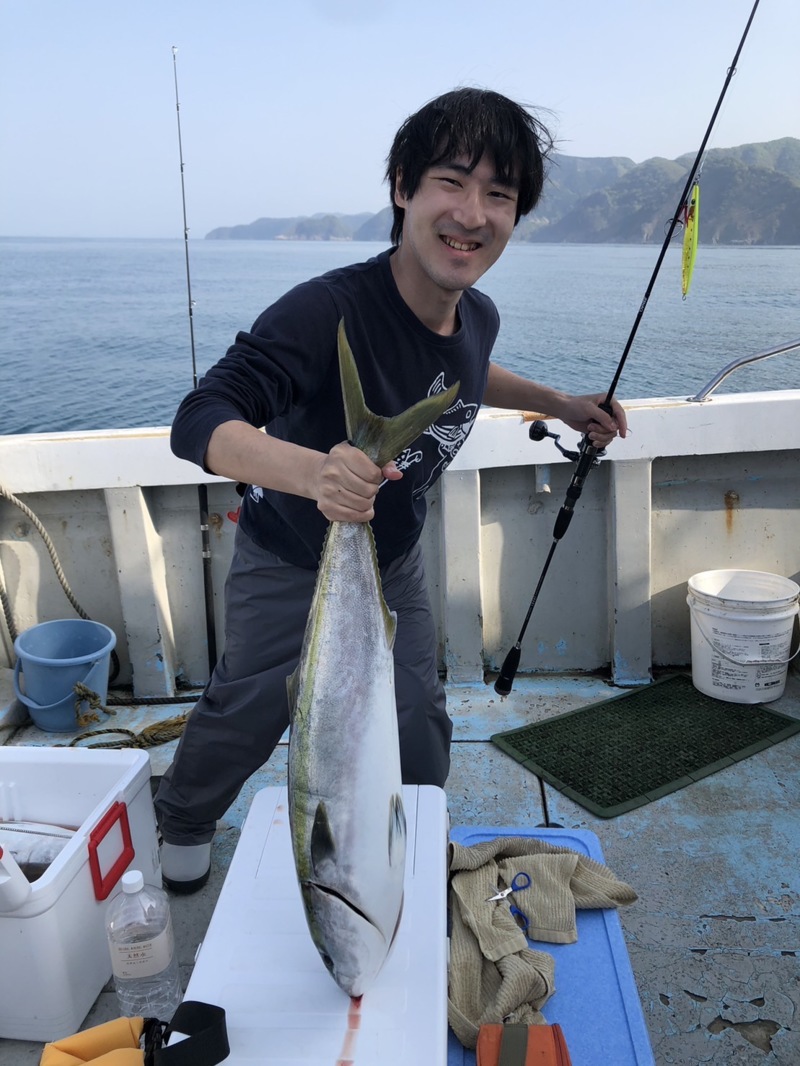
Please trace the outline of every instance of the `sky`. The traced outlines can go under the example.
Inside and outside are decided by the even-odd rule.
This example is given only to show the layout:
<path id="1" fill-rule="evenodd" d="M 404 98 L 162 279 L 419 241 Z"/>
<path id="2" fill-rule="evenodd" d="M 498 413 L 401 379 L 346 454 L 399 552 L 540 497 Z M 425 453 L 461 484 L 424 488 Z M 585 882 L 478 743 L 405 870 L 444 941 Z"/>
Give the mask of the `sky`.
<path id="1" fill-rule="evenodd" d="M 575 156 L 676 157 L 699 148 L 754 4 L 751 0 L 456 0 L 214 0 L 0 0 L 0 236 L 184 238 L 175 85 L 177 72 L 189 237 L 200 238 L 215 227 L 247 223 L 262 217 L 379 211 L 389 202 L 383 164 L 397 127 L 424 102 L 460 84 L 492 88 L 537 109 L 556 135 L 560 151 Z M 800 135 L 800 1 L 761 0 L 708 146 L 714 148 Z"/>

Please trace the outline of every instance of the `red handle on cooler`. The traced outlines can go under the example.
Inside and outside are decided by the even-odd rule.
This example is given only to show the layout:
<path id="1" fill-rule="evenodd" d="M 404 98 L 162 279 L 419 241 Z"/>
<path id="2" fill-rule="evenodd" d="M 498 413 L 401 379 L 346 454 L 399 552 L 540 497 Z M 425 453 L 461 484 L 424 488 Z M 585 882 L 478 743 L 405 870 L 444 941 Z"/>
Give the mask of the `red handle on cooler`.
<path id="1" fill-rule="evenodd" d="M 89 864 L 96 901 L 102 901 L 107 898 L 134 857 L 135 851 L 132 842 L 126 803 L 118 800 L 113 804 L 91 832 L 88 840 Z M 122 836 L 122 851 L 104 877 L 101 871 L 98 850 L 99 846 L 111 830 L 118 822 Z"/>

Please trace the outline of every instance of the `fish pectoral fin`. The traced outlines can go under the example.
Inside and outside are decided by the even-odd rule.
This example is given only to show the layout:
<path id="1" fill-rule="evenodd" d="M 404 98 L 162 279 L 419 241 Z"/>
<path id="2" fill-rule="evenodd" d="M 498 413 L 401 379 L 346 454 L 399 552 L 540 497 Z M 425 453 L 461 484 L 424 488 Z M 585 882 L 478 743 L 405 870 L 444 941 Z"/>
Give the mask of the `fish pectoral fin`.
<path id="1" fill-rule="evenodd" d="M 389 808 L 389 819 L 388 852 L 390 866 L 394 867 L 404 861 L 406 849 L 407 826 L 402 798 L 399 794 L 395 793 L 390 799 Z"/>
<path id="2" fill-rule="evenodd" d="M 311 832 L 310 851 L 313 869 L 318 872 L 324 869 L 327 864 L 336 862 L 336 848 L 325 802 L 321 801 L 317 805 Z"/>

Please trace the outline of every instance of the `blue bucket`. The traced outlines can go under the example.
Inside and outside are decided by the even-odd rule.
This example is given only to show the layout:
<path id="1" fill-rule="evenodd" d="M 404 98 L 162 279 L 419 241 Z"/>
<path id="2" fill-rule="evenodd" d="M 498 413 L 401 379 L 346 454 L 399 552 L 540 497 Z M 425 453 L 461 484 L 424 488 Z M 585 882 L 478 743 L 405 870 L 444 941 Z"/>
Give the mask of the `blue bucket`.
<path id="1" fill-rule="evenodd" d="M 96 692 L 103 704 L 107 697 L 110 655 L 116 643 L 115 633 L 104 624 L 89 620 L 73 619 L 51 621 L 36 625 L 20 634 L 14 644 L 17 657 L 14 672 L 14 687 L 17 698 L 27 707 L 35 725 L 46 732 L 74 732 L 78 727 L 75 701 L 74 686 L 79 683 Z M 81 701 L 81 714 L 88 710 L 88 701 Z M 24 677 L 25 693 L 20 689 L 20 680 Z"/>

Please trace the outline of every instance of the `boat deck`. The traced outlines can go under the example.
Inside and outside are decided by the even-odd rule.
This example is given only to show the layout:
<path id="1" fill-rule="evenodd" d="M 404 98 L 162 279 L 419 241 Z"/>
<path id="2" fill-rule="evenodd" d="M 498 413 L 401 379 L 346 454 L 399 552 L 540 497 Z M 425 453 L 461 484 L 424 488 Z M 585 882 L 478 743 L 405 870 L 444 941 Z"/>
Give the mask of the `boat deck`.
<path id="1" fill-rule="evenodd" d="M 797 869 L 800 850 L 800 734 L 664 798 L 610 820 L 597 818 L 549 786 L 544 786 L 550 822 L 596 832 L 609 867 L 639 893 L 639 902 L 619 912 L 657 1065 L 695 1066 L 700 1062 L 729 1066 L 795 1066 L 800 1060 L 800 886 Z M 619 693 L 600 677 L 548 677 L 518 678 L 513 692 L 502 704 L 491 686 L 449 686 L 449 709 L 455 723 L 451 773 L 446 788 L 452 824 L 507 827 L 542 824 L 545 820 L 538 779 L 490 743 L 490 734 L 558 714 Z M 281 744 L 268 765 L 252 777 L 220 823 L 213 847 L 212 876 L 199 894 L 172 900 L 183 979 L 187 982 L 254 794 L 261 788 L 286 782 L 286 745 Z M 116 723 L 135 731 L 188 709 L 174 705 L 117 710 Z M 42 1044 L 0 1039 L 0 1058 L 6 1066 L 38 1064 Z M 30 727 L 9 725 L 0 730 L 0 743 L 19 745 L 63 743 L 64 739 Z M 800 675 L 792 669 L 784 695 L 769 706 L 800 719 Z M 85 1021 L 87 1027 L 117 1016 L 116 998 L 108 985 Z M 169 765 L 176 741 L 148 749 L 154 776 Z M 6 681 L 0 671 L 0 698 Z"/>

